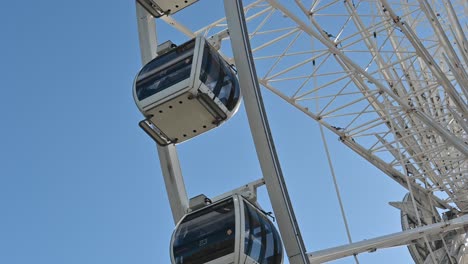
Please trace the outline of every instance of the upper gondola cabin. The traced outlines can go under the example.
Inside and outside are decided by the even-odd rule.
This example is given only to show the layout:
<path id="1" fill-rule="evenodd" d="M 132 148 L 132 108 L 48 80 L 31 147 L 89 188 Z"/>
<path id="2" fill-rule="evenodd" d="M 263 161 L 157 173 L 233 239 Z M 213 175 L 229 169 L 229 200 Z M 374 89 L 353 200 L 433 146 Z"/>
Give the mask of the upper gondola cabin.
<path id="1" fill-rule="evenodd" d="M 216 127 L 231 117 L 237 110 L 240 104 L 241 94 L 237 78 L 233 69 L 222 57 L 203 37 L 199 36 L 181 45 L 171 48 L 165 53 L 158 56 L 143 67 L 135 78 L 133 90 L 134 100 L 146 119 L 140 122 L 140 126 L 160 145 L 165 145 L 182 142 L 208 131 Z"/>

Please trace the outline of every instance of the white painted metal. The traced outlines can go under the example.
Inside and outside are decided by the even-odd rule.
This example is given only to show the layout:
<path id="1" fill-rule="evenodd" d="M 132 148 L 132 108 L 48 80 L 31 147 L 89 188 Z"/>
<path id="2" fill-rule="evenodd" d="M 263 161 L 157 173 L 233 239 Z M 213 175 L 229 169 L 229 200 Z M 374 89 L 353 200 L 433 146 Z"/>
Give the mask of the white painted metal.
<path id="1" fill-rule="evenodd" d="M 348 256 L 355 255 L 366 252 L 374 252 L 379 249 L 399 246 L 409 244 L 413 241 L 421 238 L 425 236 L 434 236 L 454 230 L 466 228 L 468 225 L 468 215 L 464 215 L 464 216 L 448 221 L 433 224 L 408 230 L 383 236 L 369 239 L 333 248 L 318 251 L 309 253 L 310 263 L 321 263 L 334 260 Z"/>
<path id="2" fill-rule="evenodd" d="M 457 47 L 460 55 L 464 60 L 465 65 L 468 65 L 468 41 L 462 27 L 452 4 L 450 0 L 445 0 L 443 1 L 447 11 L 447 16 L 450 21 L 450 24 L 452 28 L 455 40 L 456 40 Z M 468 89 L 468 87 L 465 87 L 465 89 Z M 465 6 L 467 6 L 466 4 L 465 2 Z M 466 97 L 466 92 L 465 95 Z"/>
<path id="3" fill-rule="evenodd" d="M 246 20 L 259 83 L 264 87 L 335 134 L 340 141 L 379 169 L 413 194 L 413 200 L 422 201 L 422 209 L 452 210 L 465 219 L 464 215 L 468 214 L 468 172 L 467 147 L 468 134 L 466 80 L 468 65 L 468 44 L 467 40 L 468 4 L 465 0 L 402 1 L 396 0 L 368 1 L 360 0 L 310 1 L 303 0 L 287 1 L 254 1 L 244 0 Z M 228 41 L 226 20 L 222 17 L 200 28 L 181 23 L 175 16 L 164 16 L 164 20 L 190 38 L 197 34 L 214 37 L 223 42 Z M 409 242 L 401 237 L 386 238 L 400 245 Z M 452 244 L 446 243 L 442 251 L 451 251 Z M 436 258 L 440 252 L 435 250 L 430 259 Z M 437 36 L 442 30 L 445 36 Z M 233 58 L 225 58 L 233 63 Z"/>
<path id="4" fill-rule="evenodd" d="M 453 46 L 452 46 L 448 37 L 442 26 L 440 21 L 438 19 L 436 14 L 433 9 L 430 5 L 427 0 L 418 0 L 422 10 L 426 14 L 427 19 L 430 23 L 441 46 L 445 53 L 444 55 L 445 61 L 454 75 L 454 77 L 460 85 L 465 96 L 468 97 L 468 77 L 467 72 L 460 68 L 462 66 L 461 61 Z M 456 23 L 452 23 L 454 28 L 458 25 Z"/>
<path id="5" fill-rule="evenodd" d="M 214 202 L 224 199 L 230 196 L 236 195 L 240 195 L 245 199 L 254 204 L 259 208 L 261 208 L 261 207 L 257 202 L 257 188 L 265 184 L 265 180 L 262 178 L 249 183 L 242 186 L 233 190 L 220 195 L 215 197 L 211 200 Z"/>
<path id="6" fill-rule="evenodd" d="M 249 41 L 248 32 L 245 22 L 244 11 L 241 0 L 225 0 L 224 5 L 233 53 L 237 68 L 240 86 L 244 97 L 244 103 L 252 135 L 265 182 L 273 209 L 276 216 L 278 225 L 289 260 L 290 264 L 307 264 L 308 260 L 305 254 L 306 251 L 286 187 L 272 137 L 266 114 L 254 64 Z"/>
<path id="7" fill-rule="evenodd" d="M 455 88 L 450 81 L 442 71 L 433 57 L 429 53 L 429 52 L 423 45 L 417 36 L 417 35 L 396 13 L 388 2 L 387 0 L 380 0 L 386 12 L 393 21 L 395 25 L 399 27 L 406 36 L 416 50 L 417 54 L 424 60 L 428 67 L 432 72 L 447 92 L 451 97 L 455 104 L 459 107 L 463 114 L 468 114 L 468 108 L 465 101 L 461 99 L 457 92 Z M 437 34 L 443 34 L 441 29 L 435 32 L 437 36 L 441 36 Z M 435 26 L 436 30 L 440 27 Z M 468 155 L 466 152 L 465 155 Z"/>
<path id="8" fill-rule="evenodd" d="M 176 149 L 174 145 L 171 145 L 164 147 L 157 145 L 157 149 L 168 196 L 175 224 L 185 215 L 189 206 L 188 203 L 188 199 Z M 138 4 L 136 5 L 137 17 L 137 21 L 139 36 L 140 48 L 143 66 L 157 55 L 156 51 L 157 45 L 156 31 L 154 18 L 143 8 Z"/>
<path id="9" fill-rule="evenodd" d="M 198 1 L 199 0 L 137 0 L 138 4 L 139 4 L 145 7 L 145 8 L 151 15 L 155 17 L 159 17 L 163 16 L 167 14 L 172 14 L 177 13 L 177 12 Z"/>
<path id="10" fill-rule="evenodd" d="M 157 145 L 157 148 L 160 161 L 161 170 L 163 175 L 171 209 L 173 215 L 174 223 L 177 223 L 186 213 L 189 207 L 189 202 L 181 169 L 175 145 L 170 145 L 163 147 Z"/>

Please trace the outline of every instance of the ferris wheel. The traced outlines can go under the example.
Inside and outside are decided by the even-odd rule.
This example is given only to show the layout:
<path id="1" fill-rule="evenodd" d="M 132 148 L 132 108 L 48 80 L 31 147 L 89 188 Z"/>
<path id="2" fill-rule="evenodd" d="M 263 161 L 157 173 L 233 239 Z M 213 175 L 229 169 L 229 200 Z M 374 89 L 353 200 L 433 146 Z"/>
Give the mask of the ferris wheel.
<path id="1" fill-rule="evenodd" d="M 371 1 L 356 0 L 322 1 L 280 1 L 276 0 L 248 1 L 224 0 L 225 16 L 183 16 L 185 12 L 204 1 L 137 0 L 137 11 L 143 66 L 135 81 L 134 94 L 138 107 L 146 118 L 139 125 L 159 144 L 158 153 L 162 164 L 172 164 L 163 168 L 167 188 L 175 221 L 182 229 L 191 225 L 193 219 L 222 211 L 236 212 L 236 231 L 254 215 L 259 219 L 266 219 L 255 199 L 255 190 L 259 185 L 266 184 L 275 214 L 280 210 L 287 212 L 285 218 L 277 220 L 289 263 L 320 263 L 384 248 L 406 245 L 415 263 L 468 263 L 467 235 L 468 217 L 468 70 L 468 2 L 463 0 Z M 306 252 L 282 176 L 269 134 L 258 85 L 268 90 L 319 124 L 323 134 L 323 128 L 335 134 L 339 141 L 406 189 L 408 193 L 402 201 L 390 203 L 401 211 L 401 232 L 314 252 Z M 174 146 L 227 122 L 238 109 L 241 96 L 239 90 L 251 85 L 252 90 L 241 90 L 248 112 L 252 112 L 249 120 L 257 149 L 270 159 L 260 160 L 265 178 L 213 199 L 202 197 L 187 198 Z M 247 255 L 247 241 L 254 231 L 232 238 L 232 247 L 242 251 L 232 263 L 278 263 L 281 253 L 276 242 L 263 248 L 273 247 L 272 262 Z M 173 263 L 229 263 L 227 254 L 198 262 L 189 262 L 189 255 L 203 254 L 185 248 L 177 238 L 188 232 L 177 228 L 172 242 L 179 252 L 172 256 Z M 179 43 L 156 43 L 155 20 L 181 33 L 185 40 Z M 263 230 L 271 230 L 270 221 L 261 220 Z M 188 117 L 176 123 L 170 115 Z M 209 245 L 203 236 L 198 244 Z M 234 229 L 229 227 L 226 232 L 230 237 Z M 211 72 L 217 73 L 210 83 Z M 209 248 L 219 252 L 227 249 Z M 217 237 L 219 243 L 229 243 Z"/>

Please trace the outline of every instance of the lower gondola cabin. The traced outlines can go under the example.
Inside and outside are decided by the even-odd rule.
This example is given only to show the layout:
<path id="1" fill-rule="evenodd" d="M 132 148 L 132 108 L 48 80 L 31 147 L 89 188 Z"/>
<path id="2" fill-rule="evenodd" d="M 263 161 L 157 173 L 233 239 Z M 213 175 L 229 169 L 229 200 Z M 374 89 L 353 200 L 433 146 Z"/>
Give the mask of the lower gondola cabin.
<path id="1" fill-rule="evenodd" d="M 281 239 L 275 227 L 266 214 L 238 194 L 212 204 L 184 216 L 176 227 L 171 240 L 171 264 L 281 264 L 283 260 L 283 251 Z"/>
<path id="2" fill-rule="evenodd" d="M 235 71 L 211 45 L 202 37 L 197 37 L 181 45 L 174 47 L 164 54 L 158 56 L 143 67 L 135 79 L 133 90 L 133 95 L 137 106 L 146 119 L 140 122 L 140 126 L 160 145 L 180 143 L 215 128 L 233 116 L 240 104 L 241 94 Z"/>

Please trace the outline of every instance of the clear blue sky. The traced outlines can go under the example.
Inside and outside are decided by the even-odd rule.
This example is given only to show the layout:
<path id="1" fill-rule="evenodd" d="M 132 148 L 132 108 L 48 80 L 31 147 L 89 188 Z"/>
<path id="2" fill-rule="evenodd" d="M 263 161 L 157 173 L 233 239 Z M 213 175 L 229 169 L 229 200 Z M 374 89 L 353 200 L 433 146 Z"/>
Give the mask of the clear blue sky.
<path id="1" fill-rule="evenodd" d="M 35 1 L 5 1 L 0 9 L 1 49 L 0 107 L 2 123 L 0 133 L 0 264 L 150 264 L 169 263 L 169 240 L 174 227 L 154 144 L 136 124 L 142 118 L 133 101 L 131 90 L 134 77 L 140 67 L 134 1 Z M 269 93 L 264 92 L 267 110 L 282 166 L 307 248 L 311 251 L 343 244 L 347 241 L 317 125 L 313 121 Z M 186 143 L 178 147 L 189 196 L 203 193 L 214 196 L 261 177 L 243 106 L 232 120 L 218 129 Z M 333 135 L 327 134 L 354 241 L 400 231 L 399 212 L 386 203 L 401 200 L 404 190 L 340 143 Z M 405 247 L 360 255 L 361 263 L 412 263 Z M 214 10 L 221 7 L 222 1 L 205 0 Z M 263 188 L 260 201 L 265 208 L 270 207 Z M 334 263 L 355 263 L 349 257 Z M 160 35 L 162 41 L 172 37 Z"/>

